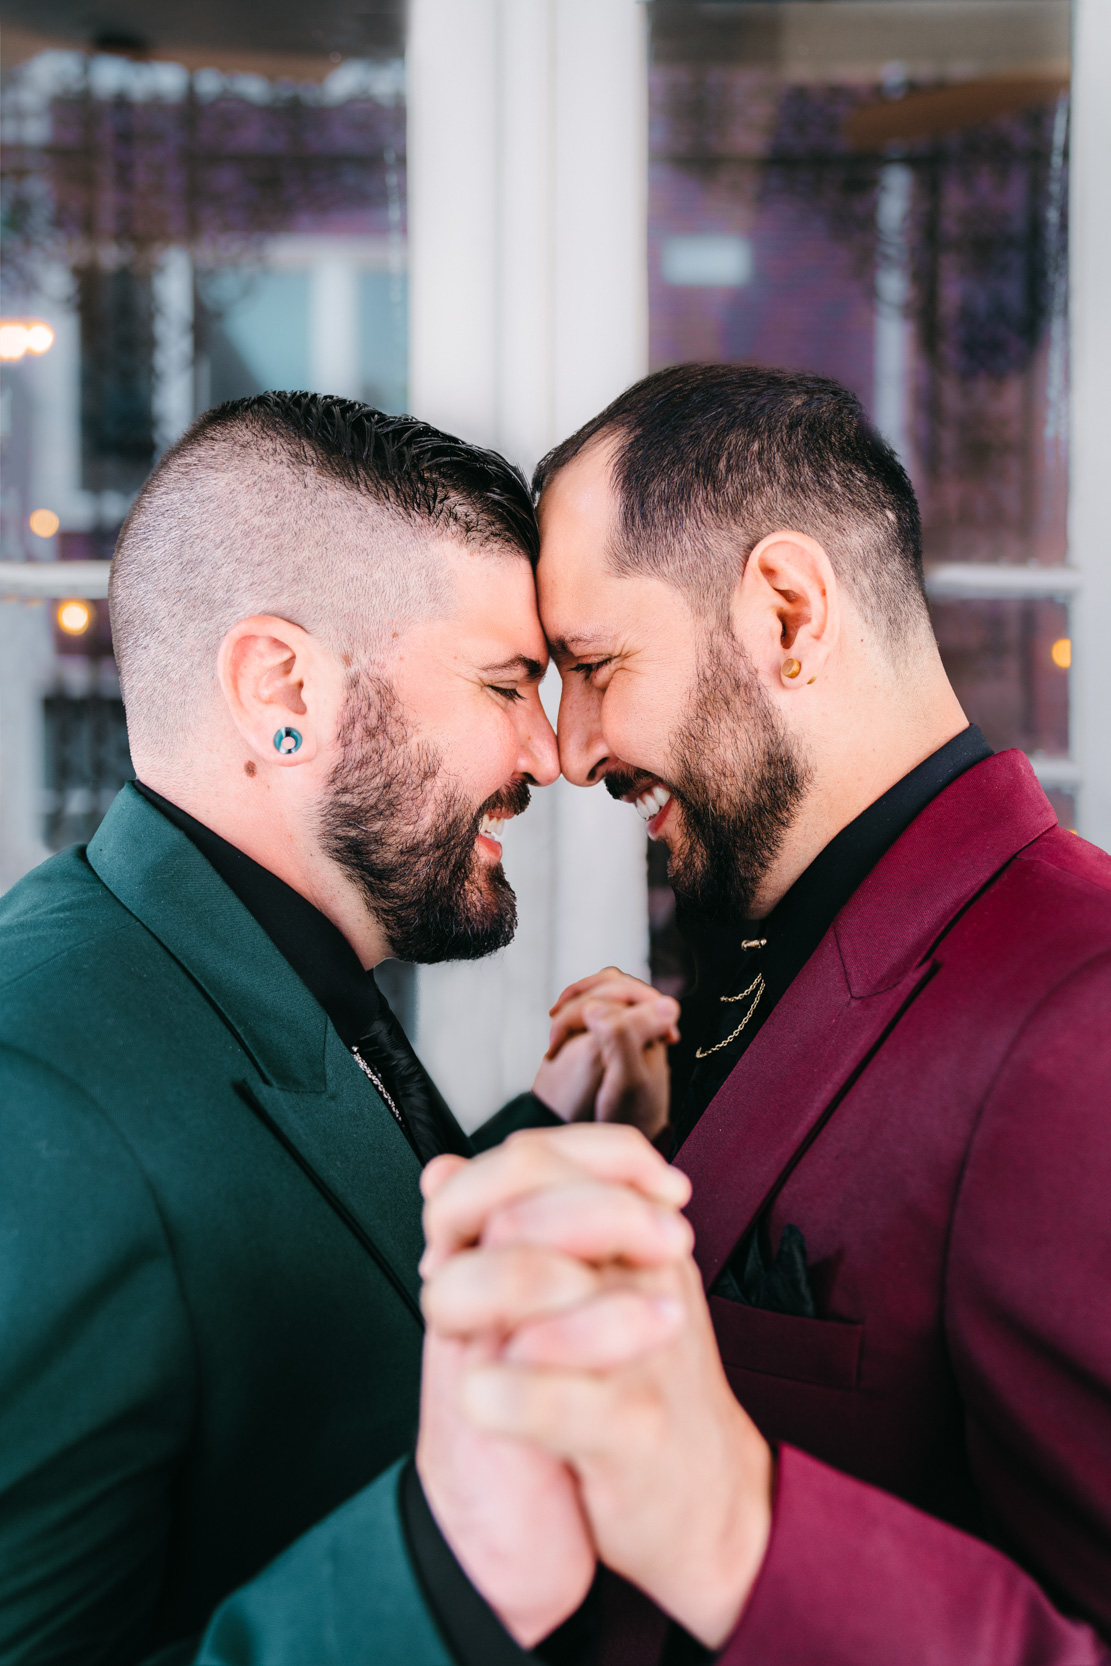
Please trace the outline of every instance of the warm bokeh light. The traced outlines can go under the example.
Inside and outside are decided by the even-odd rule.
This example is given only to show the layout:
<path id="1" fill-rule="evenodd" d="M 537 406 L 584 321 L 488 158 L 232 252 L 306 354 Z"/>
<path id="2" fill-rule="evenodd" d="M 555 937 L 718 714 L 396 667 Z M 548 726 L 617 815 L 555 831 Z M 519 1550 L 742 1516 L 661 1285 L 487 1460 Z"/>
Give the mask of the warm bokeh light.
<path id="1" fill-rule="evenodd" d="M 1069 669 L 1071 665 L 1072 651 L 1071 639 L 1066 638 L 1060 638 L 1051 645 L 1050 653 L 1053 663 L 1061 669 Z"/>
<path id="2" fill-rule="evenodd" d="M 54 330 L 43 321 L 32 321 L 27 328 L 27 343 L 28 351 L 37 355 L 44 353 L 52 346 L 54 339 Z"/>
<path id="3" fill-rule="evenodd" d="M 22 358 L 27 350 L 27 330 L 22 324 L 4 320 L 0 325 L 0 360 L 9 361 L 16 361 Z"/>
<path id="4" fill-rule="evenodd" d="M 29 526 L 32 533 L 41 538 L 51 538 L 57 532 L 60 524 L 58 515 L 50 509 L 41 508 L 34 511 L 29 518 Z"/>
<path id="5" fill-rule="evenodd" d="M 54 331 L 45 321 L 38 319 L 10 319 L 0 319 L 0 360 L 11 362 L 19 361 L 28 352 L 39 355 L 49 350 L 55 338 Z"/>
<path id="6" fill-rule="evenodd" d="M 56 616 L 59 627 L 69 635 L 79 635 L 84 633 L 92 622 L 94 615 L 92 604 L 80 599 L 69 599 L 60 603 L 57 609 Z"/>

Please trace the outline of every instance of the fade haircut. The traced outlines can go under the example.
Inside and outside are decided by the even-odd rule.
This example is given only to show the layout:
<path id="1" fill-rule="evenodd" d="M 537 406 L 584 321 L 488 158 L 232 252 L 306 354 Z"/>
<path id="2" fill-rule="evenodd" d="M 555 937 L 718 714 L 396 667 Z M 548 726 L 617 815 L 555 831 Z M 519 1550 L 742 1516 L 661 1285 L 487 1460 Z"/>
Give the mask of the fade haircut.
<path id="1" fill-rule="evenodd" d="M 865 618 L 890 648 L 928 628 L 918 507 L 911 482 L 895 454 L 871 426 L 856 395 L 834 381 L 820 376 L 742 365 L 681 365 L 655 373 L 628 389 L 600 414 L 542 459 L 533 478 L 537 497 L 556 474 L 595 439 L 613 441 L 613 476 L 620 516 L 609 554 L 614 571 L 655 575 L 684 591 L 696 609 L 720 622 L 727 613 L 731 592 L 752 550 L 766 535 L 780 529 L 807 533 L 821 543 Z"/>
<path id="2" fill-rule="evenodd" d="M 394 630 L 449 607 L 450 595 L 429 545 L 435 532 L 483 550 L 537 558 L 539 536 L 524 476 L 498 455 L 463 442 L 409 416 L 390 416 L 359 402 L 311 393 L 271 392 L 222 404 L 203 414 L 161 460 L 144 484 L 119 535 L 111 571 L 110 604 L 113 639 L 132 742 L 157 751 L 182 744 L 200 701 L 215 693 L 217 649 L 224 635 L 240 618 L 273 613 L 319 636 L 353 668 L 369 664 Z"/>

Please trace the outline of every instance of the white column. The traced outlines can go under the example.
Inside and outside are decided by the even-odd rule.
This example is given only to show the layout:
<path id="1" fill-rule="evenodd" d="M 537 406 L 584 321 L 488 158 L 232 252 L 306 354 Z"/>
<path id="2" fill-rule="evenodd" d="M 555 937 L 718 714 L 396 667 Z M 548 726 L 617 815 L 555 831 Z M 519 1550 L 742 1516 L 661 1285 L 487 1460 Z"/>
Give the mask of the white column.
<path id="1" fill-rule="evenodd" d="M 1107 284 L 1111 265 L 1111 214 L 1107 211 L 1111 183 L 1111 102 L 1106 93 L 1111 80 L 1111 7 L 1103 0 L 1075 0 L 1070 161 L 1070 238 L 1071 395 L 1069 559 L 1082 573 L 1080 595 L 1073 607 L 1071 626 L 1075 648 L 1070 692 L 1074 750 L 1082 771 L 1079 832 L 1111 851 L 1111 658 L 1106 647 L 1106 621 L 1111 615 L 1111 524 L 1107 511 L 1107 481 L 1111 457 L 1111 296 Z"/>
<path id="2" fill-rule="evenodd" d="M 64 268 L 54 265 L 46 270 L 35 303 L 56 333 L 53 345 L 41 359 L 26 366 L 33 408 L 31 445 L 33 502 L 27 508 L 48 507 L 60 516 L 63 530 L 82 530 L 94 521 L 94 499 L 81 489 L 80 378 L 80 323 L 74 302 L 72 277 Z"/>
<path id="3" fill-rule="evenodd" d="M 905 162 L 887 162 L 880 170 L 876 210 L 877 256 L 875 284 L 874 358 L 873 375 L 873 420 L 877 428 L 905 465 L 909 467 L 908 416 L 909 322 L 904 311 L 909 291 L 908 221 L 913 187 L 913 172 Z"/>
<path id="4" fill-rule="evenodd" d="M 173 247 L 163 254 L 154 272 L 152 281 L 154 350 L 153 356 L 155 437 L 158 451 L 163 452 L 182 435 L 194 418 L 194 319 L 193 264 L 189 250 Z"/>
<path id="5" fill-rule="evenodd" d="M 309 345 L 310 375 L 313 388 L 321 392 L 358 399 L 362 393 L 359 347 L 359 267 L 354 260 L 339 253 L 329 253 L 315 261 L 310 270 L 309 297 Z"/>
<path id="6" fill-rule="evenodd" d="M 409 47 L 410 406 L 415 413 L 474 440 L 497 446 L 528 471 L 546 450 L 646 371 L 646 13 L 636 0 L 412 0 Z M 534 794 L 533 807 L 506 839 L 506 869 L 519 897 L 520 927 L 512 947 L 487 963 L 426 969 L 420 975 L 417 1046 L 461 1118 L 470 1126 L 530 1083 L 547 1037 L 546 1007 L 567 981 L 612 961 L 643 975 L 648 965 L 644 831 L 638 817 L 597 788 L 585 791 L 562 784 Z"/>
<path id="7" fill-rule="evenodd" d="M 489 445 L 497 438 L 497 361 L 499 198 L 499 94 L 501 83 L 501 8 L 498 0 L 416 0 L 411 4 L 407 53 L 407 144 L 410 342 L 409 401 L 415 412 L 435 424 Z"/>

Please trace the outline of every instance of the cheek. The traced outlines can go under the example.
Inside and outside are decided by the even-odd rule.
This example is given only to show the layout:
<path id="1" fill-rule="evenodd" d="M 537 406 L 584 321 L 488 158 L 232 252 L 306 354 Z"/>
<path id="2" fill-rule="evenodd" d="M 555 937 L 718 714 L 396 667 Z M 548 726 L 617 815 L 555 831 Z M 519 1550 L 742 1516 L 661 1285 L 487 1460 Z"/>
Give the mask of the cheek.
<path id="1" fill-rule="evenodd" d="M 617 676 L 606 693 L 602 715 L 607 748 L 633 766 L 653 770 L 666 776 L 675 721 L 674 703 L 665 688 L 645 677 L 626 674 Z"/>
<path id="2" fill-rule="evenodd" d="M 456 773 L 466 781 L 470 797 L 478 804 L 507 783 L 515 772 L 520 748 L 514 726 L 508 714 L 491 709 L 467 726 L 458 743 Z"/>

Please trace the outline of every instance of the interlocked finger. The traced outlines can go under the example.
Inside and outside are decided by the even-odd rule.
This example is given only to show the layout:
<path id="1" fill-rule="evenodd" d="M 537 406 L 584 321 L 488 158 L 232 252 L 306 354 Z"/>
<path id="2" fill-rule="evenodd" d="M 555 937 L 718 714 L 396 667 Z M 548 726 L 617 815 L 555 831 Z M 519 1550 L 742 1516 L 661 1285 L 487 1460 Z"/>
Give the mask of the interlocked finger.
<path id="1" fill-rule="evenodd" d="M 584 1179 L 551 1187 L 505 1203 L 490 1214 L 483 1228 L 481 1242 L 485 1248 L 528 1243 L 596 1264 L 618 1261 L 631 1266 L 659 1266 L 687 1257 L 693 1245 L 693 1232 L 685 1217 L 621 1185 Z"/>
<path id="2" fill-rule="evenodd" d="M 627 1288 L 610 1290 L 549 1317 L 521 1323 L 505 1345 L 501 1357 L 506 1363 L 524 1366 L 556 1368 L 569 1371 L 601 1371 L 624 1365 L 674 1341 L 683 1323 L 686 1310 L 677 1295 L 647 1289 Z"/>
<path id="3" fill-rule="evenodd" d="M 553 1009 L 553 1022 L 550 1029 L 548 1054 L 553 1057 L 568 1036 L 587 1027 L 586 1014 L 595 1002 L 603 1002 L 619 1009 L 638 1009 L 655 1013 L 657 1033 L 671 1044 L 678 1040 L 679 1003 L 624 973 L 612 978 L 602 975 L 584 982 L 591 987 L 581 987 L 576 994 Z"/>
<path id="4" fill-rule="evenodd" d="M 433 1183 L 432 1196 L 425 1195 L 424 1224 L 427 1247 L 421 1269 L 427 1278 L 450 1254 L 478 1241 L 488 1216 L 497 1208 L 554 1184 L 573 1184 L 584 1177 L 619 1182 L 670 1208 L 680 1208 L 689 1200 L 690 1186 L 685 1176 L 665 1163 L 642 1135 L 630 1127 L 578 1123 L 555 1129 L 531 1130 L 513 1136 L 501 1146 L 458 1167 L 441 1186 Z"/>
<path id="5" fill-rule="evenodd" d="M 557 1371 L 496 1362 L 477 1366 L 465 1374 L 460 1387 L 463 1410 L 476 1426 L 492 1433 L 530 1441 L 558 1457 L 578 1459 L 612 1445 L 612 1429 L 622 1418 L 627 1419 L 633 1412 L 619 1374 Z"/>
<path id="6" fill-rule="evenodd" d="M 503 1334 L 523 1322 L 549 1316 L 590 1300 L 603 1289 L 599 1272 L 576 1259 L 526 1244 L 498 1249 L 465 1250 L 450 1259 L 422 1290 L 422 1308 L 431 1329 L 444 1337 L 471 1338 L 494 1332 Z"/>

